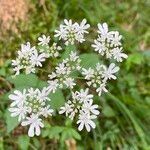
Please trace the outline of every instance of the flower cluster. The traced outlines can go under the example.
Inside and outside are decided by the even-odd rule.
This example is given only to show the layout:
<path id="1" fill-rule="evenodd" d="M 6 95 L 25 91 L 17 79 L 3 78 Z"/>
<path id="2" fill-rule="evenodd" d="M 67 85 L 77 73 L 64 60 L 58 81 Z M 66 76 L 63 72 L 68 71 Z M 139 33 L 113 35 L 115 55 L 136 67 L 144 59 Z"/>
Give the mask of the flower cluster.
<path id="1" fill-rule="evenodd" d="M 115 66 L 115 64 L 113 63 L 110 64 L 108 68 L 105 66 L 98 63 L 94 69 L 90 68 L 87 69 L 83 68 L 82 69 L 82 74 L 85 78 L 87 81 L 87 85 L 96 88 L 96 92 L 97 91 L 99 96 L 101 96 L 101 94 L 103 91 L 105 92 L 109 91 L 106 88 L 106 84 L 108 80 L 112 79 L 116 79 L 116 76 L 113 74 L 119 71 L 119 67 Z"/>
<path id="2" fill-rule="evenodd" d="M 42 36 L 38 38 L 39 42 L 38 44 L 39 46 L 39 50 L 41 53 L 45 53 L 46 58 L 53 57 L 51 58 L 55 58 L 59 56 L 59 52 L 62 50 L 61 46 L 57 46 L 57 43 L 54 42 L 51 46 L 49 46 L 50 38 L 50 36 L 46 37 L 47 36 L 43 35 Z"/>
<path id="3" fill-rule="evenodd" d="M 78 129 L 80 131 L 85 127 L 88 132 L 92 129 L 90 128 L 95 128 L 96 126 L 94 122 L 93 123 L 93 119 L 96 119 L 100 112 L 97 110 L 98 106 L 98 105 L 93 104 L 93 96 L 92 94 L 88 94 L 89 90 L 90 89 L 83 90 L 82 88 L 80 91 L 72 92 L 72 100 L 68 100 L 62 108 L 61 106 L 59 113 L 61 114 L 66 113 L 64 114 L 73 120 L 75 116 L 78 116 L 78 119 L 77 124 L 79 124 Z"/>
<path id="4" fill-rule="evenodd" d="M 83 19 L 81 23 L 80 24 L 76 23 L 78 22 L 72 23 L 72 20 L 66 20 L 65 18 L 64 22 L 65 23 L 60 25 L 59 30 L 55 30 L 56 34 L 55 33 L 55 37 L 59 37 L 59 39 L 63 39 L 65 41 L 65 45 L 73 44 L 72 45 L 76 42 L 74 41 L 77 41 L 81 43 L 85 41 L 84 34 L 89 32 L 87 30 L 90 26 L 90 25 L 85 23 L 87 22 L 86 19 Z"/>
<path id="5" fill-rule="evenodd" d="M 84 61 L 82 57 L 82 63 L 80 58 L 77 52 L 73 49 L 68 55 L 68 52 L 66 53 L 68 57 L 59 58 L 62 47 L 58 46 L 55 42 L 51 44 L 50 41 L 51 40 L 50 36 L 41 35 L 38 39 L 38 46 L 31 47 L 29 42 L 21 45 L 21 50 L 18 51 L 18 57 L 12 61 L 13 69 L 17 75 L 25 71 L 26 74 L 35 73 L 36 69 L 38 66 L 42 67 L 42 63 L 48 58 L 54 58 L 55 62 L 59 62 L 55 67 L 53 71 L 49 73 L 48 85 L 41 90 L 32 88 L 28 89 L 24 89 L 23 92 L 16 90 L 9 97 L 12 101 L 9 109 L 12 117 L 17 117 L 22 126 L 30 125 L 28 132 L 28 135 L 32 137 L 40 134 L 40 128 L 43 128 L 44 126 L 42 119 L 45 117 L 51 116 L 53 111 L 49 104 L 50 98 L 49 100 L 48 95 L 52 93 L 55 94 L 57 89 L 64 89 L 63 90 L 70 89 L 72 95 L 72 99 L 67 100 L 67 102 L 60 109 L 59 114 L 64 114 L 71 119 L 76 121 L 78 125 L 78 130 L 81 131 L 85 127 L 88 132 L 93 128 L 97 127 L 96 126 L 93 120 L 96 119 L 99 114 L 98 105 L 93 104 L 94 100 L 93 94 L 89 94 L 89 89 L 80 89 L 80 86 L 86 87 L 87 84 L 89 88 L 95 88 L 99 96 L 101 96 L 102 92 L 108 92 L 106 86 L 109 80 L 116 79 L 116 74 L 120 69 L 115 63 L 111 63 L 108 66 L 101 63 L 97 63 L 94 68 L 83 68 L 81 65 Z M 98 37 L 91 46 L 102 56 L 107 56 L 105 57 L 113 60 L 109 62 L 114 62 L 114 59 L 118 62 L 122 62 L 128 56 L 122 52 L 121 36 L 118 31 L 108 31 L 108 25 L 105 23 L 101 24 L 98 24 Z M 63 40 L 66 47 L 69 45 L 73 45 L 76 41 L 82 43 L 85 39 L 85 34 L 88 33 L 87 29 L 91 26 L 86 23 L 86 19 L 83 19 L 80 24 L 76 23 L 78 22 L 72 23 L 72 20 L 67 20 L 65 19 L 63 24 L 60 25 L 60 29 L 55 31 L 55 37 Z M 78 79 L 79 85 L 76 85 L 76 79 Z M 81 84 L 85 81 L 86 84 Z M 81 77 L 78 75 L 82 75 Z"/>
<path id="6" fill-rule="evenodd" d="M 127 58 L 127 55 L 123 53 L 122 52 L 122 45 L 121 43 L 122 35 L 120 35 L 118 31 L 110 31 L 109 33 L 108 27 L 109 26 L 105 23 L 101 24 L 98 24 L 98 32 L 99 34 L 97 39 L 95 41 L 94 39 L 94 44 L 92 44 L 92 46 L 96 52 L 97 52 L 103 56 L 105 55 L 107 59 L 108 58 L 111 59 L 112 58 L 116 60 L 118 62 L 122 62 L 123 60 L 123 58 Z"/>
<path id="7" fill-rule="evenodd" d="M 16 60 L 12 60 L 12 66 L 14 67 L 13 69 L 16 73 L 16 75 L 20 74 L 20 71 L 25 71 L 26 74 L 35 73 L 35 68 L 39 66 L 42 67 L 42 62 L 45 61 L 45 54 L 43 53 L 39 54 L 35 47 L 31 47 L 30 43 L 28 41 L 26 44 L 22 44 L 21 46 L 21 50 L 18 51 L 18 58 L 17 56 Z"/>
<path id="8" fill-rule="evenodd" d="M 48 83 L 49 85 L 48 87 L 50 92 L 55 92 L 57 88 L 61 88 L 65 87 L 70 88 L 72 89 L 76 84 L 74 80 L 74 77 L 72 75 L 73 72 L 77 70 L 79 71 L 81 69 L 80 65 L 80 61 L 79 57 L 76 52 L 73 52 L 73 51 L 68 55 L 70 56 L 66 59 L 65 59 L 60 63 L 58 65 L 55 69 L 56 70 L 49 75 L 49 79 Z"/>
<path id="9" fill-rule="evenodd" d="M 28 134 L 31 138 L 32 137 L 35 135 L 40 135 L 40 128 L 43 128 L 44 126 L 44 125 L 41 118 L 43 117 L 47 117 L 52 115 L 53 109 L 51 109 L 49 103 L 47 103 L 51 100 L 48 97 L 48 93 L 46 88 L 42 88 L 44 89 L 41 91 L 39 89 L 35 89 L 31 88 L 27 90 L 25 89 L 21 92 L 17 90 L 14 91 L 14 94 L 9 95 L 9 97 L 12 101 L 9 110 L 11 112 L 11 116 L 14 117 L 18 116 L 18 121 L 21 122 L 21 125 L 24 126 L 30 125 L 28 132 Z"/>

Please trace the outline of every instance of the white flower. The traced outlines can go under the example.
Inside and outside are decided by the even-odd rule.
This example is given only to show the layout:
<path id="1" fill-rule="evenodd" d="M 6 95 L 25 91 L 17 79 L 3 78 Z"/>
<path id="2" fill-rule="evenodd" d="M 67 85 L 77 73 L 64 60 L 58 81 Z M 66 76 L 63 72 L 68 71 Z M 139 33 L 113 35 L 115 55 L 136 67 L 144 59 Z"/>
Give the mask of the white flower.
<path id="1" fill-rule="evenodd" d="M 19 75 L 20 73 L 20 69 L 21 71 L 22 67 L 18 66 L 12 69 L 14 70 L 12 71 L 16 72 L 15 75 Z"/>
<path id="2" fill-rule="evenodd" d="M 120 35 L 118 31 L 113 31 L 110 33 L 114 35 L 113 36 L 111 39 L 111 45 L 116 46 L 121 46 L 121 43 L 122 35 Z"/>
<path id="3" fill-rule="evenodd" d="M 69 59 L 67 63 L 69 64 L 67 64 L 71 69 L 73 71 L 80 70 L 81 68 L 80 64 L 81 60 L 79 57 L 79 55 L 77 55 L 77 52 L 73 52 L 73 50 L 69 55 Z"/>
<path id="4" fill-rule="evenodd" d="M 94 77 L 94 70 L 90 68 L 87 69 L 83 68 L 82 69 L 82 75 L 86 76 L 85 77 L 85 79 L 89 80 L 90 78 Z"/>
<path id="5" fill-rule="evenodd" d="M 82 111 L 81 111 L 79 115 L 79 121 L 78 119 L 77 124 L 79 124 L 78 129 L 80 132 L 84 127 L 84 125 L 86 129 L 89 133 L 91 129 L 91 128 L 95 128 L 96 127 L 95 123 L 91 120 L 96 118 L 96 116 L 95 115 L 91 115 Z"/>
<path id="6" fill-rule="evenodd" d="M 83 72 L 82 70 L 82 75 L 84 76 L 87 81 L 88 82 L 86 82 L 88 86 L 93 86 L 91 87 L 97 88 L 102 84 L 103 80 L 103 74 L 106 69 L 106 68 L 105 66 L 98 63 L 97 63 L 95 68 L 93 69 L 89 68 L 89 69 L 82 68 Z"/>
<path id="7" fill-rule="evenodd" d="M 89 89 L 88 88 L 85 90 L 81 89 L 80 92 L 77 92 L 79 100 L 79 101 L 84 102 L 89 102 L 93 97 L 93 95 L 91 94 L 87 94 L 89 93 Z"/>
<path id="8" fill-rule="evenodd" d="M 22 50 L 18 51 L 18 56 L 22 58 L 23 57 L 27 57 L 32 54 L 34 54 L 32 53 L 36 50 L 34 45 L 34 47 L 31 47 L 31 46 L 30 42 L 25 43 L 27 44 L 21 44 L 21 49 Z"/>
<path id="9" fill-rule="evenodd" d="M 107 23 L 100 24 L 99 22 L 98 26 L 98 30 L 99 28 L 98 33 L 102 34 L 101 35 L 101 37 L 104 41 L 106 38 L 110 38 L 110 34 L 108 30 L 108 26 Z"/>
<path id="10" fill-rule="evenodd" d="M 115 64 L 111 63 L 108 68 L 106 66 L 99 63 L 97 63 L 95 68 L 93 69 L 89 68 L 89 69 L 82 68 L 83 72 L 82 70 L 82 75 L 84 76 L 87 81 L 88 82 L 86 82 L 88 86 L 92 86 L 92 87 L 96 88 L 96 92 L 97 92 L 100 97 L 102 93 L 103 92 L 108 92 L 108 90 L 106 88 L 106 81 L 109 79 L 116 79 L 115 73 L 118 72 L 119 68 L 120 67 L 115 66 Z"/>
<path id="11" fill-rule="evenodd" d="M 121 53 L 122 48 L 120 48 L 122 44 L 121 42 L 122 36 L 123 35 L 120 35 L 118 31 L 109 31 L 108 29 L 108 25 L 106 23 L 100 24 L 99 22 L 98 26 L 98 30 L 99 28 L 98 33 L 99 33 L 98 38 L 94 40 L 94 44 L 91 45 L 97 53 L 98 52 L 100 55 L 104 56 L 105 54 L 106 58 L 110 59 L 114 59 L 118 61 L 119 62 L 120 62 L 124 59 L 122 58 L 127 58 L 127 55 L 123 53 Z"/>
<path id="12" fill-rule="evenodd" d="M 45 36 L 43 33 L 38 39 L 38 46 L 31 46 L 30 41 L 25 44 L 21 44 L 21 49 L 17 52 L 17 56 L 15 60 L 12 60 L 12 64 L 15 75 L 19 75 L 20 73 L 24 73 L 28 74 L 36 72 L 36 67 L 43 67 L 42 63 L 48 58 L 52 59 L 50 67 L 54 71 L 50 73 L 47 87 L 45 87 L 41 90 L 32 88 L 22 90 L 24 91 L 15 90 L 14 93 L 9 95 L 11 102 L 9 110 L 12 117 L 16 117 L 23 127 L 29 125 L 28 135 L 32 137 L 35 135 L 39 136 L 43 127 L 44 118 L 51 116 L 54 111 L 50 106 L 50 102 L 49 94 L 54 93 L 56 94 L 56 91 L 60 89 L 64 92 L 67 100 L 61 108 L 60 106 L 59 114 L 64 114 L 67 118 L 68 116 L 71 120 L 75 120 L 78 125 L 78 130 L 81 131 L 84 127 L 88 132 L 92 130 L 91 129 L 96 127 L 94 121 L 100 113 L 99 109 L 97 104 L 94 104 L 94 100 L 95 96 L 89 93 L 89 88 L 82 89 L 77 83 L 80 83 L 79 79 L 83 79 L 82 81 L 87 83 L 87 85 L 96 91 L 99 96 L 104 92 L 109 92 L 106 88 L 107 84 L 110 79 L 116 79 L 115 73 L 119 72 L 119 67 L 114 64 L 116 63 L 110 63 L 108 67 L 100 63 L 95 64 L 95 66 L 88 68 L 82 68 L 81 64 L 82 65 L 80 57 L 75 49 L 72 49 L 70 53 L 63 53 L 66 57 L 59 58 L 62 49 L 67 49 L 63 46 L 59 46 L 55 42 L 50 44 L 50 36 Z M 92 46 L 94 50 L 102 56 L 111 60 L 106 60 L 107 63 L 116 61 L 121 62 L 128 57 L 123 51 L 122 44 L 122 35 L 117 31 L 109 31 L 107 23 L 98 24 L 98 25 L 98 35 L 91 46 Z M 82 44 L 85 40 L 85 35 L 89 33 L 88 29 L 90 26 L 84 18 L 80 23 L 74 22 L 70 19 L 71 20 L 64 19 L 64 23 L 60 25 L 58 30 L 55 30 L 55 35 L 59 40 L 63 40 L 65 45 L 73 45 L 77 42 Z M 74 88 L 75 85 L 78 90 L 76 92 Z M 82 87 L 86 86 L 83 82 Z M 98 61 L 103 63 L 103 60 Z"/>
<path id="13" fill-rule="evenodd" d="M 50 101 L 50 98 L 48 98 L 49 93 L 49 89 L 46 87 L 44 87 L 41 91 L 38 89 L 36 89 L 36 91 L 38 94 L 37 98 L 40 99 L 42 99 L 44 101 Z"/>
<path id="14" fill-rule="evenodd" d="M 97 110 L 98 106 L 99 105 L 93 105 L 93 100 L 89 100 L 91 101 L 86 101 L 83 105 L 82 111 L 83 110 L 85 112 L 90 114 L 91 113 L 94 115 L 99 115 L 100 112 Z"/>
<path id="15" fill-rule="evenodd" d="M 69 54 L 70 58 L 69 57 L 70 61 L 74 61 L 73 62 L 77 60 L 78 58 L 79 60 L 79 57 L 76 52 L 71 51 L 70 56 Z"/>
<path id="16" fill-rule="evenodd" d="M 55 30 L 56 34 L 53 36 L 58 37 L 59 37 L 59 41 L 61 39 L 66 39 L 67 32 L 63 25 L 60 25 L 60 30 Z"/>
<path id="17" fill-rule="evenodd" d="M 38 45 L 43 45 L 41 46 L 48 45 L 50 40 L 50 36 L 47 36 L 47 37 L 44 35 L 42 35 L 42 36 L 38 38 L 39 42 Z"/>
<path id="18" fill-rule="evenodd" d="M 107 50 L 107 46 L 106 48 L 105 43 L 99 42 L 98 40 L 94 40 L 94 44 L 92 44 L 92 46 L 95 50 L 97 52 L 103 56 L 104 55 L 106 50 Z"/>
<path id="19" fill-rule="evenodd" d="M 36 47 L 31 47 L 30 43 L 28 41 L 26 44 L 22 44 L 21 46 L 21 50 L 18 51 L 18 58 L 17 56 L 16 60 L 12 60 L 12 63 L 13 69 L 16 73 L 17 76 L 18 74 L 19 76 L 20 72 L 25 71 L 26 74 L 35 73 L 35 67 L 38 66 L 42 67 L 42 66 L 41 62 L 45 61 L 45 57 L 46 57 L 44 53 L 39 54 L 35 48 Z"/>
<path id="20" fill-rule="evenodd" d="M 69 44 L 73 45 L 75 42 L 76 41 L 80 42 L 81 44 L 84 40 L 85 42 L 84 35 L 86 33 L 88 33 L 87 29 L 91 26 L 88 24 L 86 24 L 86 19 L 83 19 L 81 23 L 81 24 L 76 23 L 78 22 L 74 23 L 73 23 L 71 19 L 70 20 L 64 19 L 64 24 L 62 25 L 60 25 L 60 29 L 59 30 L 55 30 L 55 37 L 59 37 L 59 39 L 63 39 L 65 41 L 65 45 L 69 45 Z"/>
<path id="21" fill-rule="evenodd" d="M 76 84 L 75 82 L 74 84 L 74 79 L 69 77 L 70 78 L 68 78 L 63 82 L 67 85 L 66 86 L 71 88 L 72 89 Z"/>
<path id="22" fill-rule="evenodd" d="M 83 43 L 85 40 L 83 35 L 81 34 L 76 34 L 76 37 L 75 38 L 78 42 Z M 74 43 L 73 41 L 72 45 Z"/>
<path id="23" fill-rule="evenodd" d="M 114 63 L 111 63 L 108 68 L 108 69 L 105 70 L 103 74 L 104 80 L 105 81 L 109 79 L 114 79 L 115 81 L 116 77 L 116 76 L 113 74 L 119 71 L 119 67 L 117 65 L 116 67 Z"/>
<path id="24" fill-rule="evenodd" d="M 61 114 L 65 113 L 67 117 L 69 114 L 70 113 L 74 110 L 73 109 L 72 107 L 74 106 L 70 104 L 70 101 L 67 102 L 69 103 L 65 103 L 65 106 L 61 107 L 59 113 L 60 114 Z"/>
<path id="25" fill-rule="evenodd" d="M 10 106 L 9 111 L 11 112 L 11 116 L 14 117 L 18 117 L 18 121 L 21 121 L 21 123 L 24 127 L 25 126 L 30 124 L 29 133 L 28 131 L 29 136 L 34 136 L 34 134 L 39 135 L 40 133 L 40 128 L 38 127 L 43 127 L 42 119 L 38 118 L 41 117 L 41 116 L 44 117 L 52 116 L 53 109 L 51 109 L 49 104 L 50 98 L 49 100 L 48 95 L 49 93 L 48 88 L 44 87 L 41 91 L 39 89 L 35 89 L 31 88 L 26 91 L 24 88 L 23 92 L 18 91 L 14 91 L 14 94 L 12 94 L 8 97 L 12 100 L 13 100 L 12 104 Z"/>
<path id="26" fill-rule="evenodd" d="M 116 58 L 117 62 L 122 62 L 124 57 L 124 59 L 127 59 L 128 56 L 124 53 L 122 53 L 122 47 L 120 48 L 116 47 L 118 48 L 114 48 L 113 51 L 113 55 L 115 60 Z"/>
<path id="27" fill-rule="evenodd" d="M 96 66 L 97 73 L 98 71 L 100 75 L 101 74 L 106 70 L 106 66 L 102 64 L 98 63 L 97 62 Z"/>
<path id="28" fill-rule="evenodd" d="M 81 131 L 83 128 L 85 126 L 89 133 L 91 127 L 94 128 L 95 128 L 95 123 L 91 120 L 94 119 L 99 115 L 99 111 L 97 110 L 98 106 L 99 105 L 93 105 L 93 95 L 89 94 L 88 93 L 88 89 L 85 90 L 81 89 L 80 91 L 72 92 L 72 100 L 68 100 L 65 104 L 65 106 L 61 107 L 59 113 L 61 114 L 65 113 L 66 116 L 73 120 L 73 119 L 77 114 L 79 119 L 78 118 L 77 124 L 80 124 L 78 128 Z"/>
<path id="29" fill-rule="evenodd" d="M 39 55 L 37 51 L 35 51 L 34 55 L 31 56 L 31 62 L 33 66 L 38 66 L 42 67 L 42 63 L 40 63 L 45 61 L 45 54 L 44 53 L 40 54 Z"/>
<path id="30" fill-rule="evenodd" d="M 91 25 L 87 24 L 86 25 L 87 21 L 86 19 L 83 19 L 81 23 L 79 24 L 81 25 L 77 24 L 77 26 L 78 34 L 89 33 L 87 30 L 90 26 Z"/>
<path id="31" fill-rule="evenodd" d="M 107 88 L 106 90 L 106 85 L 107 84 L 103 83 L 100 85 L 101 86 L 97 88 L 96 91 L 97 93 L 98 91 L 98 94 L 100 97 L 103 91 L 105 92 L 108 92 Z"/>
<path id="32" fill-rule="evenodd" d="M 64 21 L 65 25 L 64 25 L 66 29 L 71 30 L 73 30 L 75 26 L 75 24 L 72 24 L 72 20 L 70 19 L 71 20 L 64 19 Z"/>
<path id="33" fill-rule="evenodd" d="M 44 47 L 40 47 L 39 50 L 43 55 L 44 53 L 46 58 L 52 57 L 53 58 L 57 58 L 59 55 L 61 50 L 62 50 L 61 46 L 57 46 L 57 43 L 54 42 L 50 47 L 47 45 Z"/>
<path id="34" fill-rule="evenodd" d="M 25 100 L 27 95 L 26 96 L 26 91 L 24 88 L 23 92 L 21 92 L 17 90 L 14 91 L 14 94 L 10 94 L 9 96 L 9 100 L 10 99 L 14 102 L 11 103 L 11 107 L 13 107 L 17 105 L 20 106 L 18 105 L 23 105 L 23 104 Z"/>
<path id="35" fill-rule="evenodd" d="M 26 118 L 27 120 L 24 121 L 20 124 L 23 126 L 31 125 L 30 126 L 28 131 L 28 135 L 31 137 L 33 137 L 35 135 L 39 136 L 41 132 L 40 128 L 43 128 L 44 126 L 43 122 L 42 124 L 42 119 L 39 118 L 38 115 L 32 114 L 31 116 Z"/>
<path id="36" fill-rule="evenodd" d="M 48 89 L 50 93 L 52 90 L 53 94 L 57 89 L 57 88 L 59 85 L 57 80 L 49 80 L 48 83 L 49 84 Z"/>
<path id="37" fill-rule="evenodd" d="M 69 54 L 69 58 L 64 59 L 64 60 L 55 67 L 55 71 L 50 74 L 49 77 L 50 80 L 48 81 L 49 87 L 50 90 L 54 89 L 53 92 L 55 92 L 56 83 L 57 81 L 57 87 L 62 88 L 68 86 L 66 87 L 73 88 L 74 85 L 76 85 L 74 81 L 74 79 L 71 74 L 73 72 L 81 69 L 80 63 L 81 61 L 79 57 L 76 52 L 72 52 Z M 53 86 L 54 83 L 54 88 Z M 55 79 L 55 83 L 54 81 Z"/>
<path id="38" fill-rule="evenodd" d="M 19 106 L 17 107 L 13 107 L 9 108 L 10 113 L 11 111 L 11 116 L 14 117 L 18 116 L 18 120 L 19 122 L 24 119 L 25 119 L 28 109 L 27 111 L 27 107 Z"/>
<path id="39" fill-rule="evenodd" d="M 25 71 L 26 74 L 35 73 L 35 66 L 34 66 L 31 64 L 30 66 L 26 66 Z"/>
<path id="40" fill-rule="evenodd" d="M 41 110 L 40 114 L 41 114 L 45 117 L 47 118 L 48 116 L 52 116 L 52 114 L 54 110 L 49 108 L 51 107 L 49 106 L 42 108 L 41 108 L 40 112 Z"/>
<path id="41" fill-rule="evenodd" d="M 36 89 L 35 91 L 35 89 L 31 87 L 32 88 L 28 89 L 28 91 L 27 96 L 32 97 L 36 96 L 36 95 L 39 90 L 40 89 Z"/>
<path id="42" fill-rule="evenodd" d="M 57 43 L 53 43 L 53 44 L 50 48 L 49 56 L 50 55 L 52 57 L 58 57 L 59 55 L 59 51 L 61 51 L 63 49 L 59 46 L 57 46 Z"/>
<path id="43" fill-rule="evenodd" d="M 67 64 L 63 63 L 59 63 L 57 67 L 56 68 L 56 73 L 59 74 L 64 74 L 62 75 L 67 74 L 70 72 L 70 68 L 65 65 Z"/>

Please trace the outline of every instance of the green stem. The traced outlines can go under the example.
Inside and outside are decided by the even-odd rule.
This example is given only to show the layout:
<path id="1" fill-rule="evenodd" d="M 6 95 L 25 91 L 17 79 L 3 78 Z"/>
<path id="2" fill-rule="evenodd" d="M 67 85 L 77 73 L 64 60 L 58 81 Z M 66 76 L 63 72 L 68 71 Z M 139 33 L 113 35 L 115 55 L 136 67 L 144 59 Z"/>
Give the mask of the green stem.
<path id="1" fill-rule="evenodd" d="M 126 107 L 127 106 L 123 104 L 121 100 L 120 100 L 116 97 L 113 95 L 109 93 L 108 94 L 108 95 L 111 99 L 112 100 L 118 105 L 121 110 L 121 111 L 125 112 L 127 116 L 128 116 L 132 123 L 135 129 L 135 130 L 139 136 L 139 139 L 140 137 L 142 144 L 145 146 L 143 147 L 147 147 L 147 143 L 145 139 L 145 135 L 143 130 L 139 125 L 136 120 L 134 114 Z"/>

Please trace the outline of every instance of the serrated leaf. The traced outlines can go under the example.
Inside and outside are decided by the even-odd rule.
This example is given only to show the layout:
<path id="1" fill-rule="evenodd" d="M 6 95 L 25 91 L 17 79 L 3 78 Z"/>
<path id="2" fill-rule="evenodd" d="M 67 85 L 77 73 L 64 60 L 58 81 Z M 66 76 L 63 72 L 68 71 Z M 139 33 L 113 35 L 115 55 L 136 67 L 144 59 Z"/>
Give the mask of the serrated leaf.
<path id="1" fill-rule="evenodd" d="M 71 136 L 69 130 L 66 128 L 62 133 L 60 141 L 63 142 L 68 139 L 72 137 Z"/>
<path id="2" fill-rule="evenodd" d="M 26 87 L 36 87 L 38 82 L 38 77 L 36 75 L 32 74 L 27 75 L 25 74 L 21 74 L 15 77 L 9 77 L 7 80 L 13 84 L 16 86 L 14 87 L 23 87 L 21 86 Z"/>
<path id="3" fill-rule="evenodd" d="M 87 68 L 91 67 L 91 68 L 95 67 L 95 66 L 99 61 L 100 63 L 98 55 L 93 53 L 89 53 L 91 54 L 84 54 L 80 55 L 81 62 L 81 66 L 85 68 Z"/>
<path id="4" fill-rule="evenodd" d="M 21 135 L 23 136 L 19 136 L 18 141 L 19 146 L 21 150 L 27 150 L 29 145 L 30 140 L 29 136 L 25 135 Z"/>
<path id="5" fill-rule="evenodd" d="M 10 133 L 13 129 L 19 125 L 18 119 L 16 117 L 12 117 L 10 116 L 10 112 L 7 110 L 5 114 L 6 122 L 7 129 L 7 133 Z"/>
<path id="6" fill-rule="evenodd" d="M 60 135 L 64 129 L 64 127 L 56 126 L 55 127 L 51 127 L 51 129 L 49 131 L 49 138 L 50 138 L 53 139 L 51 138 L 59 139 Z"/>
<path id="7" fill-rule="evenodd" d="M 65 100 L 64 96 L 61 90 L 57 90 L 55 93 L 51 93 L 49 97 L 50 97 L 51 101 L 50 102 L 51 107 L 54 109 L 58 109 L 64 104 Z"/>
<path id="8" fill-rule="evenodd" d="M 62 133 L 61 140 L 62 142 L 68 139 L 74 138 L 78 140 L 82 139 L 81 138 L 80 134 L 75 130 L 72 128 L 65 128 Z"/>

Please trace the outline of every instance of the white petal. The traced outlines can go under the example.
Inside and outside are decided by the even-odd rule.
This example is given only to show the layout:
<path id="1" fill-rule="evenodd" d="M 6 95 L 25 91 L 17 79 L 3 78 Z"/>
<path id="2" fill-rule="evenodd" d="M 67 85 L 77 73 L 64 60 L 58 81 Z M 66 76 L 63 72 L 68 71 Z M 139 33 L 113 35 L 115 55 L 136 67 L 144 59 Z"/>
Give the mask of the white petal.
<path id="1" fill-rule="evenodd" d="M 24 121 L 20 124 L 23 126 L 26 126 L 30 124 L 30 122 L 28 121 Z"/>
<path id="2" fill-rule="evenodd" d="M 78 129 L 80 132 L 83 128 L 84 126 L 85 125 L 81 122 L 79 126 L 78 125 Z"/>
<path id="3" fill-rule="evenodd" d="M 85 124 L 86 129 L 89 133 L 91 129 L 90 128 L 89 124 Z"/>
<path id="4" fill-rule="evenodd" d="M 31 137 L 35 136 L 34 135 L 34 126 L 32 125 L 31 124 L 28 131 L 28 135 Z"/>
<path id="5" fill-rule="evenodd" d="M 41 131 L 40 132 L 40 127 L 38 126 L 37 125 L 35 129 L 35 133 L 38 137 L 40 135 Z"/>

